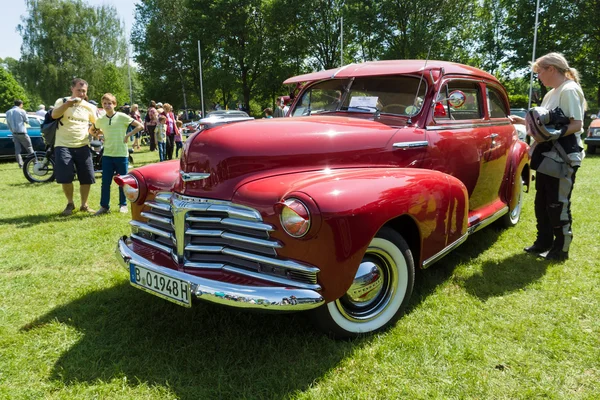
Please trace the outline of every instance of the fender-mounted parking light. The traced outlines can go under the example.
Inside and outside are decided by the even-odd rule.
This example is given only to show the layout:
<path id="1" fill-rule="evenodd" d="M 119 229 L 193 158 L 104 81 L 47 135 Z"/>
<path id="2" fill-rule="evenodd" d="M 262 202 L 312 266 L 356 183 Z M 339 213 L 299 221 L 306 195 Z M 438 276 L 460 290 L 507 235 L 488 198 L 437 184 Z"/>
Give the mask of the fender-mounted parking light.
<path id="1" fill-rule="evenodd" d="M 291 198 L 284 201 L 281 208 L 280 221 L 283 228 L 290 236 L 297 238 L 304 236 L 309 230 L 311 223 L 311 217 L 308 209 L 299 199 Z"/>
<path id="2" fill-rule="evenodd" d="M 137 201 L 139 197 L 139 185 L 137 179 L 133 176 L 128 174 L 121 176 L 118 175 L 114 177 L 114 181 L 122 188 L 127 199 L 132 203 Z"/>

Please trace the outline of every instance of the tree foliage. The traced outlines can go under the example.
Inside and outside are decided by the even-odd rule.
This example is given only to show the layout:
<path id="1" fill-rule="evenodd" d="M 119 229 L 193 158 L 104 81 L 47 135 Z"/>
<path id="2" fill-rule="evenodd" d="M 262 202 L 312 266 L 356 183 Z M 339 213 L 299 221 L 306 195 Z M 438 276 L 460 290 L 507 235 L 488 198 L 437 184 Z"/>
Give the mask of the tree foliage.
<path id="1" fill-rule="evenodd" d="M 23 100 L 25 109 L 30 106 L 29 101 L 24 89 L 22 88 L 9 71 L 0 66 L 0 112 L 3 112 L 13 107 L 15 99 Z"/>
<path id="2" fill-rule="evenodd" d="M 274 105 L 275 97 L 288 93 L 282 83 L 287 77 L 316 70 L 332 68 L 349 63 L 385 59 L 439 59 L 460 62 L 481 68 L 499 77 L 516 97 L 528 94 L 530 63 L 532 54 L 536 0 L 454 0 L 448 2 L 429 0 L 307 0 L 301 2 L 289 0 L 137 0 L 135 24 L 130 37 L 139 71 L 132 71 L 135 102 L 147 104 L 150 99 L 167 101 L 179 107 L 201 108 L 200 74 L 198 40 L 201 45 L 203 90 L 205 109 L 216 103 L 231 107 L 239 103 L 255 109 Z M 23 85 L 31 100 L 50 102 L 64 94 L 72 77 L 81 76 L 90 83 L 90 97 L 98 98 L 106 91 L 114 92 L 120 103 L 129 101 L 124 34 L 114 8 L 109 6 L 93 7 L 81 0 L 26 0 L 28 14 L 19 27 L 23 40 L 21 60 L 5 59 L 2 64 Z M 541 1 L 537 40 L 536 57 L 552 51 L 562 52 L 581 75 L 581 82 L 587 97 L 594 103 L 600 103 L 600 29 L 596 23 L 600 0 Z M 543 95 L 547 89 L 535 83 Z"/>
<path id="3" fill-rule="evenodd" d="M 88 96 L 93 99 L 101 96 L 101 82 L 105 79 L 103 75 L 107 70 L 107 65 L 122 66 L 126 63 L 126 44 L 121 23 L 116 16 L 116 11 L 114 7 L 106 5 L 91 7 L 81 0 L 26 0 L 27 13 L 18 28 L 23 39 L 20 64 L 22 83 L 29 92 L 38 94 L 44 102 L 53 104 L 56 98 L 63 96 L 67 93 L 71 80 L 75 77 L 81 77 L 89 82 Z M 118 81 L 124 83 L 122 69 Z"/>

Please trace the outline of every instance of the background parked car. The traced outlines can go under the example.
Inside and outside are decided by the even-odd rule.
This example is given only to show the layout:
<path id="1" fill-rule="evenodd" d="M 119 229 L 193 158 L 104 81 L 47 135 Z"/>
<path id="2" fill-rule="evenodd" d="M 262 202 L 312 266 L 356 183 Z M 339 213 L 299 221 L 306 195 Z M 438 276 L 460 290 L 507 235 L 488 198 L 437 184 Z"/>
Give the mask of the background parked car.
<path id="1" fill-rule="evenodd" d="M 10 159 L 15 157 L 15 150 L 14 143 L 12 139 L 12 134 L 6 123 L 6 113 L 0 113 L 0 159 Z M 41 134 L 41 124 L 44 120 L 40 117 L 32 115 L 28 115 L 28 119 L 29 121 L 27 125 L 28 134 L 31 139 L 34 151 L 43 151 L 45 147 Z M 21 154 L 26 154 L 24 148 Z"/>
<path id="2" fill-rule="evenodd" d="M 587 152 L 590 154 L 594 154 L 597 146 L 600 146 L 600 119 L 598 119 L 598 115 L 595 114 L 591 116 L 592 120 L 588 128 L 587 135 L 584 141 L 587 146 Z"/>

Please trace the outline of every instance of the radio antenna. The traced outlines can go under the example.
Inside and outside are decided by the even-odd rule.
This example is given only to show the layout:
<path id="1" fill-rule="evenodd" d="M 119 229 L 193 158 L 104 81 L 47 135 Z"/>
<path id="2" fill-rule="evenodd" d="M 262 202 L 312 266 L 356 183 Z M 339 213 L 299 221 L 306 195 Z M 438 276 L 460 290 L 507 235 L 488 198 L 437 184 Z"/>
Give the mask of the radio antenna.
<path id="1" fill-rule="evenodd" d="M 420 78 L 418 87 L 414 98 L 413 105 L 414 109 L 416 109 L 418 96 L 420 90 L 421 84 L 423 80 L 425 69 L 427 65 L 430 56 L 431 46 L 432 48 L 432 43 L 430 43 L 430 44 L 427 55 L 424 65 L 422 69 L 422 73 Z M 412 116 L 409 116 L 407 123 L 412 126 Z"/>

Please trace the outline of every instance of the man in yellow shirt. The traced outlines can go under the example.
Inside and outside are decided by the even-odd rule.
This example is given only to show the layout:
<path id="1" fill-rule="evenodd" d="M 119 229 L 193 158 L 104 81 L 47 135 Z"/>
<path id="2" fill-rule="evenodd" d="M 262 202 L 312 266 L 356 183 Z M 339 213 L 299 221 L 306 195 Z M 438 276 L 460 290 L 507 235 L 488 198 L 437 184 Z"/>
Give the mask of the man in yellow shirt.
<path id="1" fill-rule="evenodd" d="M 92 213 L 96 212 L 88 207 L 88 198 L 91 186 L 95 181 L 93 164 L 91 151 L 89 145 L 89 125 L 96 122 L 96 107 L 86 101 L 88 84 L 85 80 L 76 77 L 71 84 L 71 97 L 65 99 L 61 98 L 56 101 L 52 113 L 52 118 L 57 119 L 62 117 L 56 133 L 55 148 L 55 171 L 57 183 L 61 184 L 68 203 L 61 215 L 66 216 L 72 214 L 75 209 L 73 198 L 74 191 L 73 182 L 76 169 L 80 187 L 81 204 L 80 211 Z"/>

